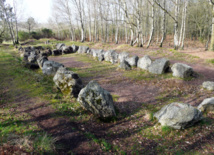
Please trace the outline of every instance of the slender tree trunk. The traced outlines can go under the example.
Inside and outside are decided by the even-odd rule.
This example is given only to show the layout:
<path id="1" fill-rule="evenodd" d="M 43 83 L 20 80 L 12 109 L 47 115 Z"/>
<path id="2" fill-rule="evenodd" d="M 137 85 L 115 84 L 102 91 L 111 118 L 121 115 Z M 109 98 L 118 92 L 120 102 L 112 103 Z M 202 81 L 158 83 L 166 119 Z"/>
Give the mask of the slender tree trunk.
<path id="1" fill-rule="evenodd" d="M 133 46 L 134 40 L 134 33 L 132 27 L 130 28 L 131 34 L 130 39 L 131 37 L 130 41 L 130 45 Z"/>
<path id="2" fill-rule="evenodd" d="M 148 49 L 150 45 L 153 37 L 154 31 L 154 0 L 152 0 L 152 12 L 151 21 L 152 19 L 151 26 L 151 31 L 149 40 L 147 46 Z"/>
<path id="3" fill-rule="evenodd" d="M 162 37 L 160 45 L 160 47 L 163 47 L 163 43 L 165 39 L 166 35 L 166 29 L 165 31 L 166 27 L 166 13 L 167 12 L 163 11 L 163 15 L 162 28 Z M 165 10 L 166 4 L 166 0 L 163 0 L 163 6 Z"/>
<path id="4" fill-rule="evenodd" d="M 211 37 L 210 50 L 213 51 L 214 51 L 214 5 L 211 7 L 213 7 L 212 10 L 212 30 Z"/>
<path id="5" fill-rule="evenodd" d="M 187 11 L 188 1 L 186 1 L 185 4 L 184 15 L 183 28 L 183 36 L 181 44 L 181 48 L 183 51 L 184 47 L 184 43 L 186 32 L 186 23 Z"/>
<path id="6" fill-rule="evenodd" d="M 178 50 L 179 46 L 178 33 L 179 33 L 178 30 L 178 21 L 179 7 L 179 2 L 178 4 L 179 0 L 176 0 L 175 12 L 175 16 L 174 31 L 174 49 L 177 50 Z"/>
<path id="7" fill-rule="evenodd" d="M 125 43 L 128 44 L 128 35 L 127 28 L 127 24 L 125 22 Z"/>

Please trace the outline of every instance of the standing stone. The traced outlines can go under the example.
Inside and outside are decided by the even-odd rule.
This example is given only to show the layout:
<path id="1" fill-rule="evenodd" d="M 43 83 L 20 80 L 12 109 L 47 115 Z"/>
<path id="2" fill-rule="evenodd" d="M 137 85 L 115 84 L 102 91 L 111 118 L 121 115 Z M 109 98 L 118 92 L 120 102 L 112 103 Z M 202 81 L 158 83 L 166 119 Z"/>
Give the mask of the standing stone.
<path id="1" fill-rule="evenodd" d="M 129 57 L 129 53 L 125 52 L 121 52 L 123 53 L 120 53 L 118 57 L 120 63 L 121 61 L 122 63 L 122 61 L 127 59 Z"/>
<path id="2" fill-rule="evenodd" d="M 198 107 L 199 110 L 203 112 L 207 112 L 214 111 L 214 97 L 210 98 L 208 98 L 203 101 Z"/>
<path id="3" fill-rule="evenodd" d="M 91 81 L 86 87 L 81 90 L 78 97 L 78 101 L 79 101 L 81 106 L 90 111 L 94 114 L 99 116 L 103 118 L 109 117 L 116 116 L 114 107 L 113 103 L 113 99 L 110 93 L 106 90 L 101 87 L 100 86 L 96 81 Z"/>
<path id="4" fill-rule="evenodd" d="M 213 91 L 214 89 L 214 82 L 208 81 L 207 81 L 203 83 L 203 88 L 207 89 L 211 91 Z"/>
<path id="5" fill-rule="evenodd" d="M 192 68 L 192 67 L 189 66 L 185 64 L 179 63 L 175 63 L 172 67 L 173 76 L 181 78 L 187 78 L 192 77 L 194 76 L 194 72 Z"/>
<path id="6" fill-rule="evenodd" d="M 64 65 L 54 61 L 45 61 L 43 64 L 42 70 L 43 74 L 48 75 L 53 75 L 54 76 L 57 71 L 60 67 L 64 67 Z"/>
<path id="7" fill-rule="evenodd" d="M 68 54 L 73 53 L 73 48 L 70 46 L 63 46 L 62 49 L 62 54 Z"/>
<path id="8" fill-rule="evenodd" d="M 83 88 L 82 81 L 77 74 L 71 71 L 69 71 L 64 67 L 60 67 L 56 73 L 53 79 L 56 85 L 61 91 L 65 96 L 69 96 L 77 98 L 80 91 Z"/>
<path id="9" fill-rule="evenodd" d="M 132 57 L 126 58 L 126 61 L 131 65 L 129 66 L 136 67 L 137 67 L 137 65 L 139 58 L 138 56 L 134 56 Z"/>
<path id="10" fill-rule="evenodd" d="M 131 70 L 131 66 L 129 64 L 126 60 L 122 60 L 124 61 L 120 62 L 120 66 L 119 67 L 126 70 Z"/>
<path id="11" fill-rule="evenodd" d="M 138 62 L 137 67 L 143 69 L 144 70 L 148 70 L 150 66 L 152 63 L 152 59 L 147 55 L 145 55 L 145 56 L 139 59 Z"/>
<path id="12" fill-rule="evenodd" d="M 44 62 L 48 61 L 48 60 L 47 56 L 39 55 L 38 59 L 37 57 L 37 62 L 40 68 L 42 69 Z"/>
<path id="13" fill-rule="evenodd" d="M 171 127 L 175 129 L 184 129 L 193 125 L 197 122 L 201 120 L 203 117 L 202 118 L 202 113 L 197 109 L 188 104 L 184 103 L 171 103 L 171 104 L 164 106 L 161 110 L 154 114 L 154 117 L 157 118 L 159 123 L 163 126 L 167 126 Z"/>
<path id="14" fill-rule="evenodd" d="M 109 58 L 111 63 L 113 64 L 118 63 L 118 55 L 119 57 L 118 53 L 115 53 L 117 52 L 113 50 L 112 53 L 111 51 L 109 56 L 111 56 Z"/>
<path id="15" fill-rule="evenodd" d="M 32 51 L 28 57 L 28 62 L 31 63 L 35 63 L 36 61 L 37 55 L 35 51 Z"/>
<path id="16" fill-rule="evenodd" d="M 73 51 L 73 53 L 76 53 L 78 51 L 79 47 L 80 46 L 72 45 Z"/>
<path id="17" fill-rule="evenodd" d="M 158 59 L 153 62 L 152 63 L 149 67 L 149 72 L 155 74 L 162 74 L 167 72 L 168 70 L 169 72 L 170 64 L 169 60 L 168 60 L 164 58 L 160 58 L 162 59 Z"/>
<path id="18" fill-rule="evenodd" d="M 52 55 L 55 56 L 62 55 L 62 50 L 58 49 L 56 49 L 52 51 Z"/>
<path id="19" fill-rule="evenodd" d="M 104 57 L 105 61 L 110 61 L 111 59 L 111 54 L 113 51 L 114 50 L 109 50 L 104 53 Z"/>
<path id="20" fill-rule="evenodd" d="M 63 46 L 65 46 L 65 44 L 63 43 L 58 43 L 56 46 L 57 51 L 58 50 L 62 50 Z"/>
<path id="21" fill-rule="evenodd" d="M 81 54 L 87 53 L 87 52 L 89 48 L 90 47 L 84 46 L 79 46 L 78 53 Z"/>

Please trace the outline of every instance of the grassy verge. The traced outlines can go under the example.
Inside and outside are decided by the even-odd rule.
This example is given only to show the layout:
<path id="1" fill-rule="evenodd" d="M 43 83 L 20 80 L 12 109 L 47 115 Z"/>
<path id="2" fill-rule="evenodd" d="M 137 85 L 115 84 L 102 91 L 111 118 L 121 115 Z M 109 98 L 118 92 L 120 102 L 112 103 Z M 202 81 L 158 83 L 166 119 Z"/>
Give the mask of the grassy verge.
<path id="1" fill-rule="evenodd" d="M 47 133 L 42 130 L 37 125 L 29 113 L 21 111 L 21 106 L 28 106 L 24 101 L 26 100 L 35 102 L 34 104 L 40 103 L 44 101 L 44 99 L 36 97 L 46 94 L 47 96 L 53 93 L 53 83 L 48 78 L 43 76 L 39 73 L 34 72 L 24 68 L 21 64 L 19 59 L 17 59 L 14 55 L 13 49 L 10 47 L 1 47 L 0 50 L 0 114 L 0 133 L 1 131 L 0 140 L 0 145 L 3 150 L 10 150 L 12 155 L 14 153 L 29 152 L 33 152 L 37 154 L 45 153 L 54 153 L 56 148 L 55 144 L 56 140 Z M 13 147 L 17 147 L 19 149 L 13 149 Z"/>

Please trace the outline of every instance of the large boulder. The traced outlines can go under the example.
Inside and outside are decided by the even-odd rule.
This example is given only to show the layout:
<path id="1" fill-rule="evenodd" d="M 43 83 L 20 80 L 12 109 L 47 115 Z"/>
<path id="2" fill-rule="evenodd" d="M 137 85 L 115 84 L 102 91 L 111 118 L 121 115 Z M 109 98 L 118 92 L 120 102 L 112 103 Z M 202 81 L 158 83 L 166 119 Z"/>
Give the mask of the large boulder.
<path id="1" fill-rule="evenodd" d="M 53 79 L 53 80 L 58 88 L 60 89 L 62 93 L 66 96 L 76 97 L 77 98 L 80 91 L 83 88 L 82 81 L 77 74 L 71 71 L 69 71 L 64 67 L 60 67 L 57 71 Z"/>
<path id="2" fill-rule="evenodd" d="M 125 52 L 123 52 L 119 54 L 118 58 L 119 62 L 123 62 L 122 61 L 127 59 L 129 57 L 129 53 Z"/>
<path id="3" fill-rule="evenodd" d="M 65 46 L 65 44 L 63 43 L 58 43 L 56 46 L 57 51 L 58 50 L 62 50 L 63 46 Z"/>
<path id="4" fill-rule="evenodd" d="M 172 67 L 173 76 L 181 78 L 187 78 L 192 77 L 194 76 L 194 72 L 192 68 L 192 67 L 189 66 L 185 64 L 179 63 L 175 63 Z"/>
<path id="5" fill-rule="evenodd" d="M 113 99 L 110 93 L 106 90 L 101 87 L 100 86 L 96 81 L 91 81 L 86 87 L 81 90 L 78 97 L 78 101 L 79 101 L 81 106 L 90 111 L 94 114 L 99 116 L 103 118 L 115 116 L 115 111 L 113 103 Z"/>
<path id="6" fill-rule="evenodd" d="M 91 49 L 90 52 L 91 55 L 95 58 L 99 57 L 99 55 L 103 55 L 104 54 L 104 50 L 100 49 Z"/>
<path id="7" fill-rule="evenodd" d="M 104 54 L 104 57 L 105 61 L 110 61 L 111 59 L 111 53 L 114 51 L 112 50 L 108 50 L 110 51 L 106 51 Z"/>
<path id="8" fill-rule="evenodd" d="M 125 70 L 131 70 L 131 67 L 129 63 L 125 60 L 124 60 L 121 62 L 120 63 L 119 67 Z"/>
<path id="9" fill-rule="evenodd" d="M 43 64 L 42 70 L 43 74 L 48 75 L 53 75 L 54 76 L 57 71 L 60 67 L 64 67 L 64 65 L 54 61 L 45 61 Z"/>
<path id="10" fill-rule="evenodd" d="M 35 63 L 36 61 L 37 56 L 36 52 L 31 52 L 29 56 L 28 57 L 28 62 L 31 63 Z"/>
<path id="11" fill-rule="evenodd" d="M 147 55 L 145 55 L 145 56 L 139 59 L 138 62 L 137 67 L 143 69 L 144 70 L 148 70 L 150 66 L 152 63 L 152 59 Z"/>
<path id="12" fill-rule="evenodd" d="M 162 126 L 167 126 L 171 127 L 175 129 L 184 129 L 193 125 L 197 122 L 201 120 L 203 118 L 202 115 L 201 111 L 200 111 L 197 109 L 188 104 L 184 103 L 171 103 L 171 104 L 164 106 L 161 110 L 154 114 L 154 116 Z"/>
<path id="13" fill-rule="evenodd" d="M 45 56 L 41 54 L 41 55 L 38 56 L 37 61 L 38 64 L 41 69 L 42 69 L 44 62 L 48 61 L 48 60 L 47 56 Z"/>
<path id="14" fill-rule="evenodd" d="M 89 48 L 90 47 L 84 46 L 79 46 L 78 53 L 81 54 L 87 53 L 87 52 Z"/>
<path id="15" fill-rule="evenodd" d="M 170 68 L 170 63 L 168 59 L 162 58 L 160 59 L 158 59 L 153 62 L 152 63 L 149 67 L 149 72 L 155 74 L 162 74 L 168 72 Z"/>
<path id="16" fill-rule="evenodd" d="M 62 50 L 58 49 L 56 49 L 52 51 L 52 55 L 55 56 L 62 55 Z"/>
<path id="17" fill-rule="evenodd" d="M 207 81 L 202 84 L 203 88 L 213 91 L 214 89 L 214 82 L 208 81 Z"/>
<path id="18" fill-rule="evenodd" d="M 78 51 L 79 47 L 80 46 L 72 45 L 73 51 L 73 53 L 76 53 Z"/>
<path id="19" fill-rule="evenodd" d="M 138 56 L 134 56 L 132 57 L 126 58 L 126 60 L 129 64 L 129 65 L 133 67 L 137 67 L 138 62 L 139 58 Z"/>
<path id="20" fill-rule="evenodd" d="M 117 53 L 115 52 L 117 51 L 112 50 L 114 51 L 110 52 L 110 62 L 113 64 L 118 63 L 118 58 L 119 54 Z"/>
<path id="21" fill-rule="evenodd" d="M 62 54 L 66 54 L 73 53 L 73 48 L 70 46 L 63 46 L 62 49 Z"/>
<path id="22" fill-rule="evenodd" d="M 205 112 L 214 111 L 214 97 L 210 98 L 208 98 L 203 101 L 198 107 L 199 110 L 203 112 Z"/>

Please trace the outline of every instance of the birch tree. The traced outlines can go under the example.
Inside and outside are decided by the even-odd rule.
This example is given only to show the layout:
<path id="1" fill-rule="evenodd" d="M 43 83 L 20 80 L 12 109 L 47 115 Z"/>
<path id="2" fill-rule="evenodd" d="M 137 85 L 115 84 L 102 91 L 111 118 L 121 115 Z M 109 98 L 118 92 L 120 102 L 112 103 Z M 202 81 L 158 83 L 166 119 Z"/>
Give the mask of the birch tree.
<path id="1" fill-rule="evenodd" d="M 74 6 L 75 6 L 78 17 L 79 23 L 80 21 L 81 33 L 81 42 L 84 42 L 85 40 L 85 31 L 84 16 L 84 8 L 85 10 L 84 6 L 85 2 L 84 0 L 72 0 Z"/>

